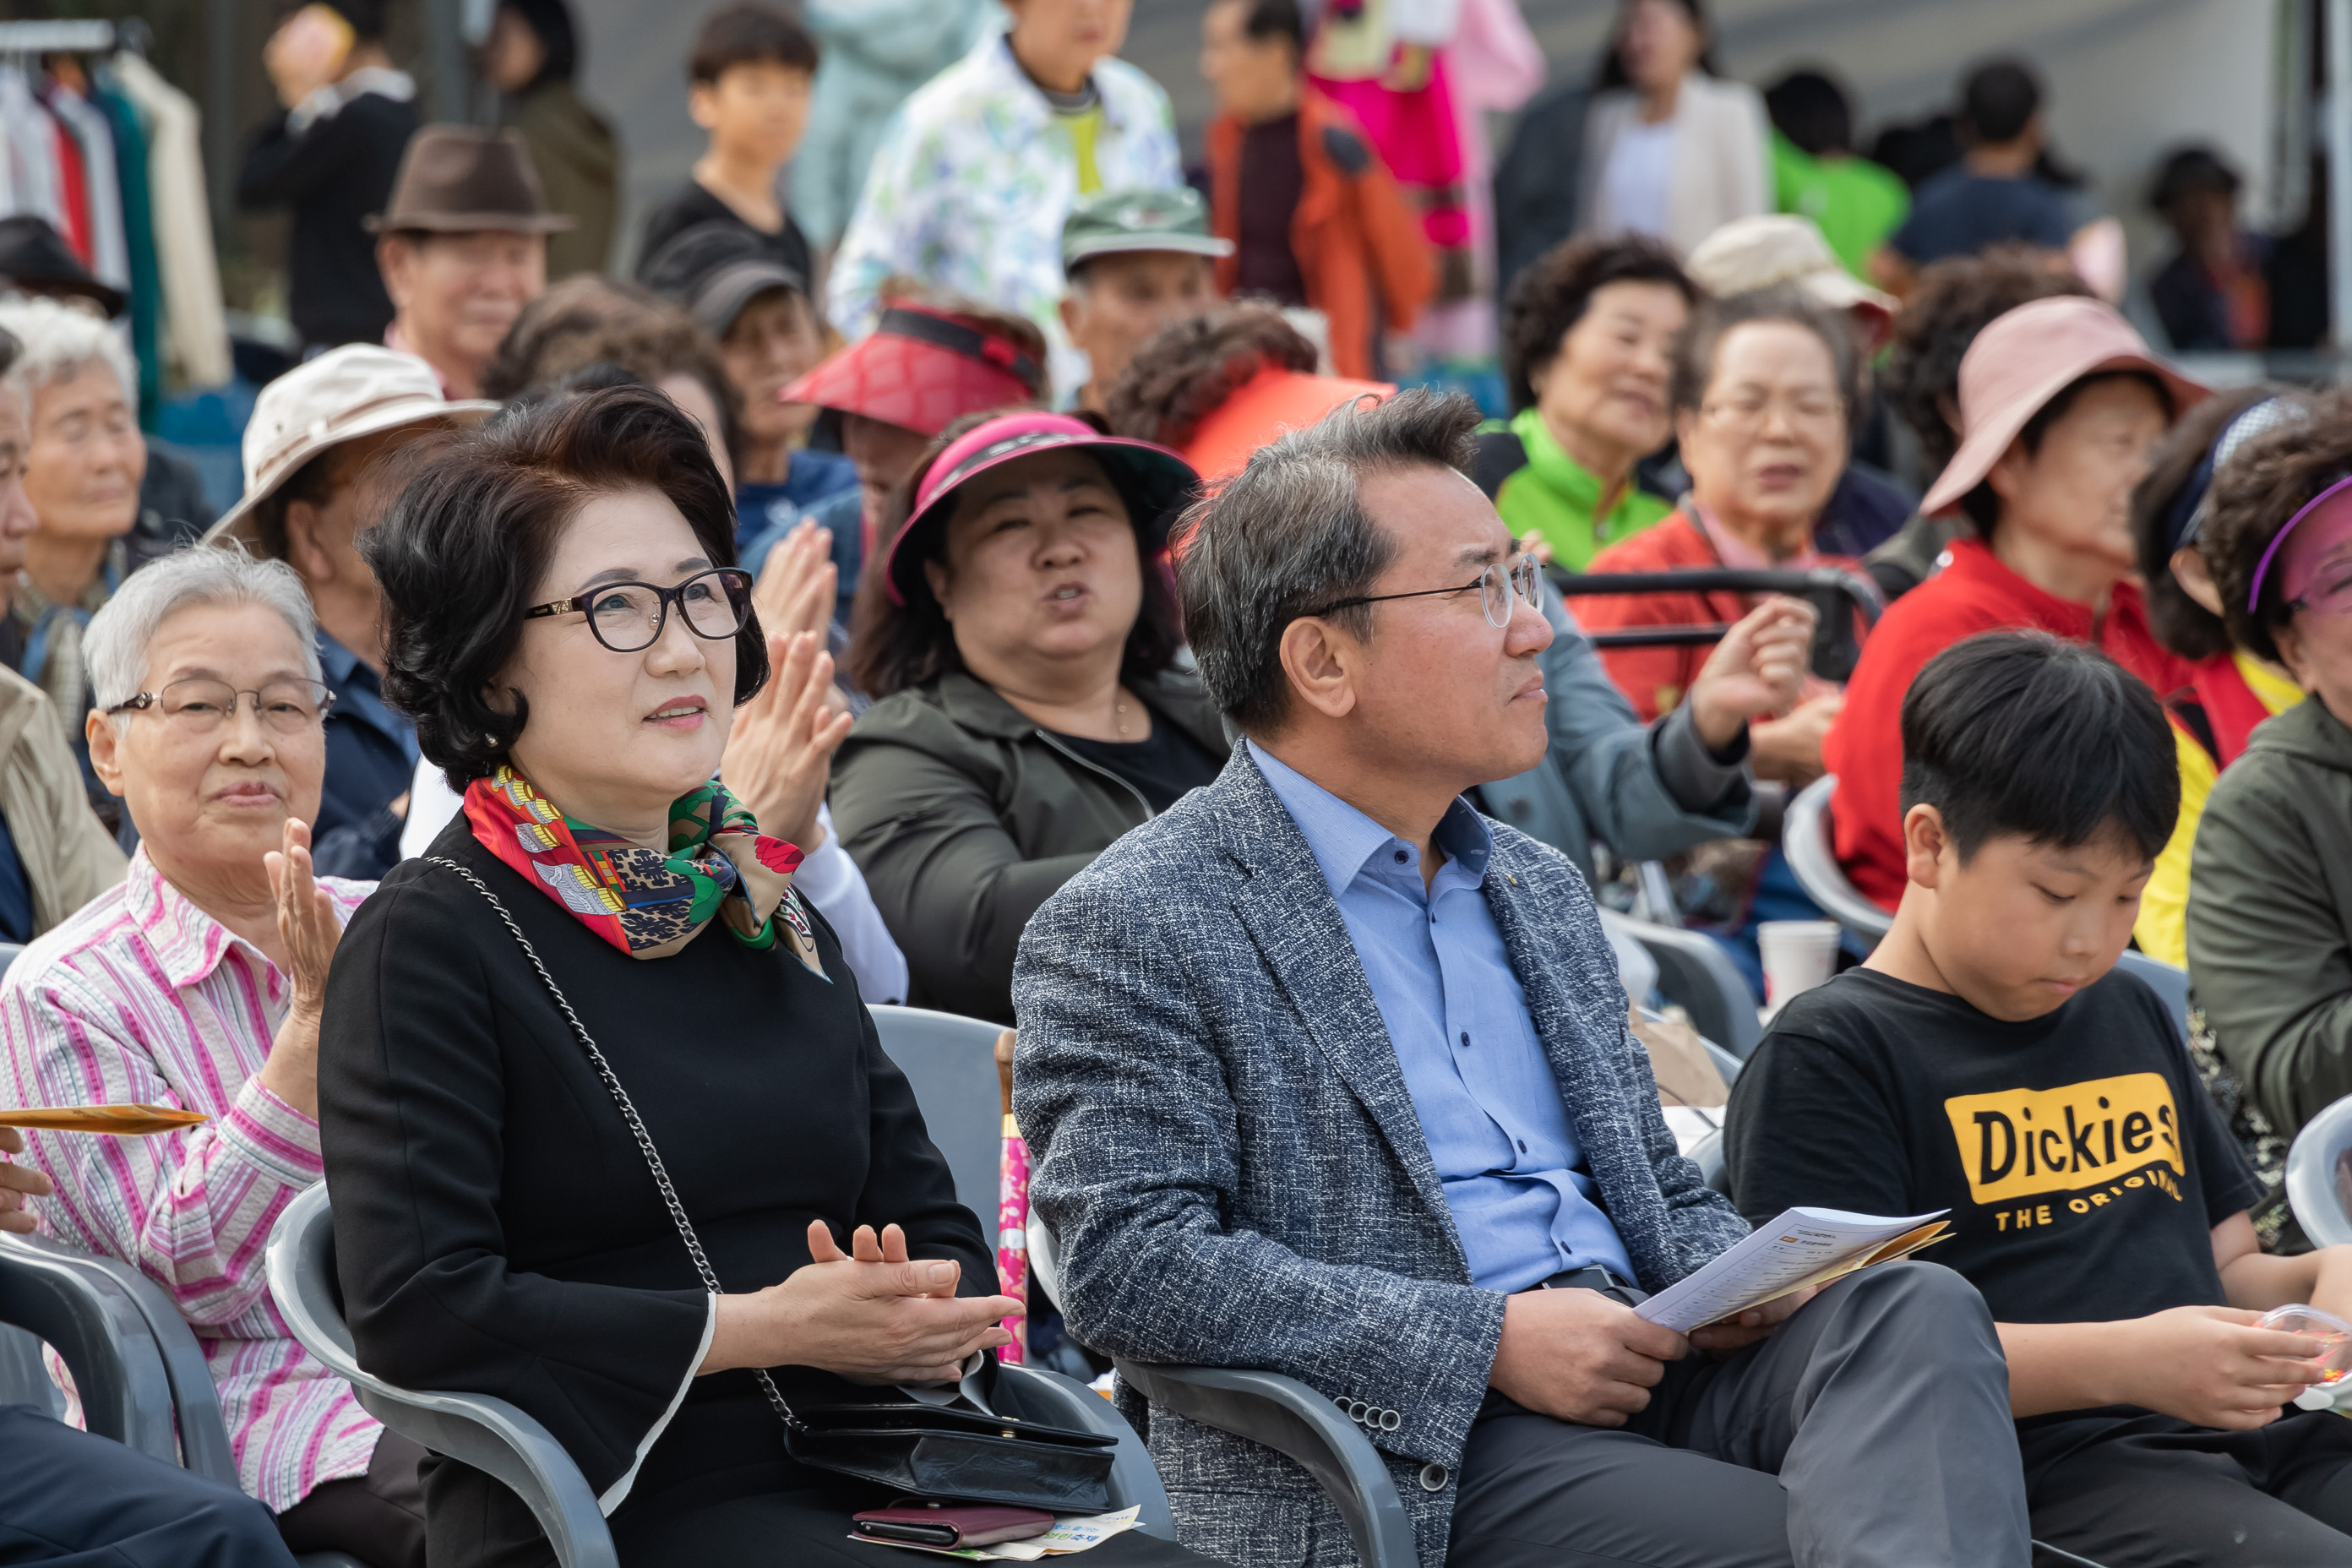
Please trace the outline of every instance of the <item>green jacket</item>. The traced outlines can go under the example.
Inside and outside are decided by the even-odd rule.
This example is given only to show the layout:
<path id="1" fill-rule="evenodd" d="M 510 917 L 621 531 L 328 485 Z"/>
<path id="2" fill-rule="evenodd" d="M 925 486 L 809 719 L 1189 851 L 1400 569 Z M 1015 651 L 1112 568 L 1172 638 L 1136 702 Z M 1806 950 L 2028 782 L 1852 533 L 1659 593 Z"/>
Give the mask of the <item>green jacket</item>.
<path id="1" fill-rule="evenodd" d="M 1551 436 L 1535 407 L 1528 407 L 1504 425 L 1489 425 L 1480 434 L 1475 477 L 1516 537 L 1538 534 L 1551 546 L 1557 563 L 1580 574 L 1602 548 L 1657 523 L 1674 511 L 1673 503 L 1629 483 L 1607 514 L 1596 522 L 1595 514 L 1601 499 L 1600 479 L 1571 458 Z"/>
<path id="2" fill-rule="evenodd" d="M 865 877 L 877 906 L 908 962 L 911 1004 L 1012 1023 L 1011 975 L 1021 932 L 1038 908 L 1114 840 L 1155 815 L 1130 784 L 1076 756 L 977 679 L 958 671 L 887 698 L 861 716 L 834 760 L 830 802 L 835 828 Z M 1130 687 L 1160 722 L 1173 722 L 1220 760 L 1231 752 L 1221 720 L 1190 672 L 1172 671 Z"/>
<path id="3" fill-rule="evenodd" d="M 609 261 L 617 212 L 620 155 L 613 132 L 603 119 L 582 101 L 571 82 L 548 80 L 501 105 L 500 123 L 521 131 L 551 210 L 575 218 L 574 228 L 549 236 L 546 275 L 550 283 L 581 272 L 604 272 Z"/>
<path id="4" fill-rule="evenodd" d="M 2195 994 L 2225 1058 L 2242 1079 L 2249 1098 L 2282 1137 L 2290 1136 L 2326 1105 L 2352 1091 L 2352 732 L 2315 697 L 2259 725 L 2244 754 L 2222 772 L 2208 800 L 2195 842 L 2187 911 L 2188 956 Z"/>

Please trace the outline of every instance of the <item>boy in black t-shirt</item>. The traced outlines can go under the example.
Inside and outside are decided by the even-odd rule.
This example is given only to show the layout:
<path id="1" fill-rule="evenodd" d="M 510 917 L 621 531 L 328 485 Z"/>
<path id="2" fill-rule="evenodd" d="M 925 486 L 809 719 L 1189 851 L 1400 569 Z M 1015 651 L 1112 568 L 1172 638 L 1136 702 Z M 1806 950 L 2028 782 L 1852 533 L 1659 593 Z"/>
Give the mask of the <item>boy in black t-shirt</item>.
<path id="1" fill-rule="evenodd" d="M 2317 1377 L 2319 1341 L 2256 1327 L 2262 1310 L 2306 1301 L 2352 1320 L 2352 1247 L 2284 1258 L 2260 1253 L 2248 1211 L 2262 1191 L 2203 1091 L 2170 1018 L 2142 981 L 2113 968 L 2130 934 L 2141 890 L 2178 815 L 2178 771 L 2167 719 L 2148 689 L 2096 651 L 2037 634 L 1989 633 L 1954 646 L 1926 666 L 1904 700 L 1902 796 L 1908 882 L 1892 929 L 1865 964 L 1789 1003 L 1734 1086 L 1727 1137 L 1735 1200 L 1754 1224 L 1799 1204 L 1898 1215 L 1949 1207 L 1953 1230 L 1930 1256 L 1969 1279 L 1988 1299 L 2007 1353 L 2034 1537 L 2112 1568 L 2143 1564 L 2352 1564 L 2352 1422 L 2327 1411 L 2281 1410 Z"/>

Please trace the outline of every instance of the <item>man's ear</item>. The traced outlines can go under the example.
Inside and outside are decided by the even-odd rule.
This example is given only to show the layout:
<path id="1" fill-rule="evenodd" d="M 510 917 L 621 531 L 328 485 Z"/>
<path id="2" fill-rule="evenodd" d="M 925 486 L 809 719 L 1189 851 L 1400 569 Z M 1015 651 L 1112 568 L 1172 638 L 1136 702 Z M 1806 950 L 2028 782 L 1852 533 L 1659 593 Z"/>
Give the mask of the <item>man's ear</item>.
<path id="1" fill-rule="evenodd" d="M 333 581 L 335 574 L 332 557 L 318 539 L 320 511 L 309 501 L 298 499 L 288 502 L 283 512 L 288 563 L 313 587 Z"/>
<path id="2" fill-rule="evenodd" d="M 93 709 L 86 715 L 85 734 L 91 769 L 110 793 L 119 797 L 125 794 L 119 752 L 121 736 L 115 722 L 110 716 Z"/>
<path id="3" fill-rule="evenodd" d="M 1079 325 L 1083 311 L 1077 301 L 1076 286 L 1072 286 L 1057 302 L 1057 311 L 1066 335 L 1076 343 L 1079 336 Z"/>
<path id="4" fill-rule="evenodd" d="M 1906 877 L 1910 882 L 1927 889 L 1937 889 L 1943 872 L 1943 856 L 1951 844 L 1937 807 L 1923 803 L 1913 806 L 1905 816 L 1902 823 Z"/>
<path id="5" fill-rule="evenodd" d="M 1285 629 L 1278 646 L 1279 662 L 1295 699 L 1328 718 L 1343 718 L 1356 707 L 1360 644 L 1321 618 L 1306 617 L 1292 621 Z"/>
<path id="6" fill-rule="evenodd" d="M 688 111 L 693 123 L 707 132 L 714 129 L 718 116 L 717 84 L 696 82 L 689 87 Z"/>

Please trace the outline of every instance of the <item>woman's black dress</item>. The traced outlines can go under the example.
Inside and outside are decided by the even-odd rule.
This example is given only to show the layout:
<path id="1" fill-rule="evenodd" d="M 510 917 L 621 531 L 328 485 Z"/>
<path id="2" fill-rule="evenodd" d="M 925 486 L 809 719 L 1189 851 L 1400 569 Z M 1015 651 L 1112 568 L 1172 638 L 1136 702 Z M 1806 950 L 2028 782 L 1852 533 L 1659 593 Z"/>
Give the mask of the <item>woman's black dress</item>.
<path id="1" fill-rule="evenodd" d="M 618 1110 L 512 937 L 475 888 L 448 868 L 414 860 L 396 868 L 352 920 L 336 956 L 327 996 L 320 1080 L 322 1139 L 347 1314 L 362 1364 L 400 1385 L 496 1394 L 536 1416 L 573 1458 L 606 1507 L 625 1564 L 888 1563 L 887 1549 L 847 1541 L 849 1512 L 888 1501 L 876 1489 L 795 1464 L 784 1453 L 781 1426 L 747 1370 L 688 1380 L 704 1343 L 709 1300 Z M 725 1289 L 756 1290 L 809 1262 L 807 1223 L 902 1225 L 914 1257 L 960 1260 L 965 1295 L 994 1289 L 993 1255 L 925 1130 L 908 1081 L 882 1052 L 832 931 L 817 921 L 821 977 L 781 944 L 762 952 L 741 946 L 716 921 L 678 954 L 647 962 L 625 957 L 480 846 L 461 816 L 429 851 L 465 865 L 499 894 L 635 1100 Z M 438 1458 L 425 1469 L 430 1552 L 436 1568 L 551 1563 L 551 1552 L 520 1500 L 482 1471 Z M 822 1403 L 862 1394 L 826 1373 L 787 1367 L 775 1374 L 788 1399 Z M 1187 1555 L 1166 1544 L 1122 1537 L 1088 1555 L 1101 1564 Z"/>

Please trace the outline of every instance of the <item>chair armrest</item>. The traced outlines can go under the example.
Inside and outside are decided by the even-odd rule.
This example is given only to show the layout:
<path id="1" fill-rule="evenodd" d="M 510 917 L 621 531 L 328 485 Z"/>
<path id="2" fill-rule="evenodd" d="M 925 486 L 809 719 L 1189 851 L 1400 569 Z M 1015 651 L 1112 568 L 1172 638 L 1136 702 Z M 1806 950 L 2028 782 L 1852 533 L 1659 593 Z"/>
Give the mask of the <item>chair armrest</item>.
<path id="1" fill-rule="evenodd" d="M 1312 1475 L 1338 1508 L 1349 1531 L 1359 1561 L 1368 1568 L 1413 1568 L 1419 1558 L 1414 1531 L 1381 1457 L 1366 1436 L 1328 1400 L 1292 1377 L 1261 1370 L 1160 1365 L 1118 1361 L 1117 1373 L 1155 1406 L 1264 1445 L 1295 1460 Z"/>
<path id="2" fill-rule="evenodd" d="M 74 1251 L 73 1258 L 79 1266 L 103 1273 L 126 1294 L 142 1317 L 163 1364 L 178 1422 L 181 1464 L 191 1470 L 233 1488 L 242 1489 L 236 1458 L 218 1403 L 217 1388 L 201 1344 L 178 1306 L 160 1286 L 130 1263 L 115 1258 Z"/>
<path id="3" fill-rule="evenodd" d="M 1139 1506 L 1137 1529 L 1143 1533 L 1174 1540 L 1173 1517 L 1155 1466 L 1141 1438 L 1108 1399 L 1069 1377 L 1046 1369 L 1024 1365 L 1000 1365 L 999 1377 L 1015 1380 L 1025 1414 L 1044 1422 L 1118 1439 L 1111 1479 L 1114 1508 Z"/>
<path id="4" fill-rule="evenodd" d="M 83 1253 L 46 1237 L 10 1235 L 0 1238 L 0 1321 L 20 1327 L 55 1347 L 73 1375 L 89 1430 L 175 1466 L 179 1463 L 171 1383 L 149 1324 L 128 1289 Z"/>
<path id="5" fill-rule="evenodd" d="M 557 1562 L 565 1568 L 618 1568 L 618 1559 L 598 1501 L 568 1453 L 533 1417 L 504 1400 L 486 1395 L 399 1390 L 373 1378 L 354 1387 L 360 1405 L 383 1425 L 427 1448 L 488 1473 L 513 1490 L 529 1506 L 555 1549 Z"/>

